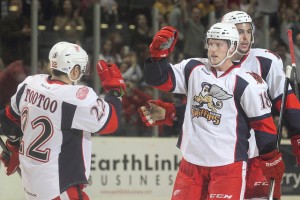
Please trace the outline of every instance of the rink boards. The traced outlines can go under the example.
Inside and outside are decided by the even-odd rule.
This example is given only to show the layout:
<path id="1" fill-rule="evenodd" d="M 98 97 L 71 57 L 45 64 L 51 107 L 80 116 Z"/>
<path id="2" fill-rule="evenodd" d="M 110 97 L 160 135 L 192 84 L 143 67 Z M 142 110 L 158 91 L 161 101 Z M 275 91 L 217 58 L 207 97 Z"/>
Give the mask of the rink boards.
<path id="1" fill-rule="evenodd" d="M 176 147 L 177 138 L 163 138 L 107 137 L 99 137 L 97 136 L 93 138 L 93 149 L 91 171 L 91 175 L 89 180 L 90 184 L 85 190 L 89 195 L 92 200 L 120 200 L 136 200 L 140 199 L 147 200 L 169 200 L 171 195 L 173 185 L 181 158 L 180 150 Z M 291 151 L 291 147 L 289 141 L 282 140 L 281 150 L 283 154 L 286 165 L 286 172 L 283 178 L 282 184 L 282 188 L 284 196 L 281 200 L 292 200 L 300 199 L 300 182 L 300 169 L 295 167 L 295 161 Z M 23 191 L 21 186 L 20 179 L 17 174 L 8 177 L 5 175 L 3 167 L 1 167 L 0 180 L 0 199 L 13 200 L 25 200 Z"/>

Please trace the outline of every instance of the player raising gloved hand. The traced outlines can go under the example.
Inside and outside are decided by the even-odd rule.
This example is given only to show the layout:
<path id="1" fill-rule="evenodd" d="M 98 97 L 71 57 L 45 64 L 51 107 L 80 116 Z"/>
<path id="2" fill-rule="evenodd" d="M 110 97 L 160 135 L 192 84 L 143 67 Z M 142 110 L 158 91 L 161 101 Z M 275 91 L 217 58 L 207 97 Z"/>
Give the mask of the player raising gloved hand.
<path id="1" fill-rule="evenodd" d="M 178 38 L 178 33 L 177 29 L 176 29 L 171 26 L 166 26 L 156 33 L 150 45 L 150 53 L 152 58 L 158 59 L 166 57 L 173 51 Z"/>
<path id="2" fill-rule="evenodd" d="M 149 100 L 146 105 L 139 108 L 138 111 L 142 119 L 146 126 L 160 125 L 164 125 L 173 126 L 173 121 L 176 115 L 176 112 L 175 107 L 173 103 L 167 103 L 163 102 L 160 100 Z"/>
<path id="3" fill-rule="evenodd" d="M 103 60 L 99 60 L 97 64 L 97 72 L 100 79 L 102 83 L 102 85 L 106 93 L 111 93 L 115 95 L 120 97 L 124 95 L 126 88 L 126 86 L 123 78 L 119 69 L 116 65 L 111 63 L 107 63 Z"/>

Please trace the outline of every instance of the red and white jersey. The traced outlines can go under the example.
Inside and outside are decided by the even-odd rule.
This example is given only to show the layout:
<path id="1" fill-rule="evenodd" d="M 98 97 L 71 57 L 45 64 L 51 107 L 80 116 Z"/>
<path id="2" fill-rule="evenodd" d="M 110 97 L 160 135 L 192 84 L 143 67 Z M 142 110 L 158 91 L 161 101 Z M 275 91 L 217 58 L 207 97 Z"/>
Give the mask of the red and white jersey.
<path id="1" fill-rule="evenodd" d="M 248 157 L 247 153 L 248 149 L 249 127 L 255 129 L 256 136 L 262 141 L 259 146 L 260 150 L 264 149 L 267 143 L 273 143 L 276 139 L 276 129 L 271 116 L 271 102 L 268 98 L 267 91 L 267 85 L 260 76 L 253 72 L 245 70 L 237 65 L 233 66 L 221 75 L 218 75 L 215 69 L 209 66 L 206 59 L 196 59 L 195 58 L 186 60 L 172 66 L 173 75 L 172 84 L 174 93 L 187 94 L 187 101 L 186 110 L 184 118 L 182 139 L 180 148 L 185 159 L 189 162 L 197 165 L 210 167 L 226 165 L 241 160 L 247 161 Z"/>
<path id="2" fill-rule="evenodd" d="M 250 49 L 249 53 L 243 57 L 239 64 L 246 70 L 252 71 L 256 73 L 262 77 L 266 82 L 268 85 L 270 98 L 273 100 L 283 93 L 284 87 L 285 78 L 285 74 L 283 70 L 283 63 L 281 58 L 273 53 L 266 49 L 252 48 L 254 49 Z M 288 89 L 291 89 L 290 85 Z"/>
<path id="3" fill-rule="evenodd" d="M 281 101 L 283 90 L 284 92 L 285 73 L 283 70 L 283 63 L 281 58 L 273 53 L 266 49 L 252 48 L 254 49 L 250 49 L 249 53 L 243 57 L 239 64 L 245 69 L 255 72 L 261 76 L 265 80 L 268 85 L 268 93 L 271 99 L 271 100 L 277 111 L 280 111 Z M 289 86 L 288 90 L 287 102 L 286 107 L 285 118 L 287 118 L 286 125 L 289 130 L 291 134 L 300 134 L 300 125 L 297 121 L 300 116 L 300 104 L 292 90 L 291 86 Z M 249 158 L 258 156 L 255 137 L 253 131 L 251 131 L 251 137 L 249 140 Z"/>
<path id="4" fill-rule="evenodd" d="M 45 200 L 53 199 L 58 196 L 70 186 L 78 184 L 86 184 L 90 174 L 91 156 L 91 133 L 97 132 L 105 126 L 110 115 L 110 107 L 108 103 L 98 97 L 94 91 L 89 87 L 77 85 L 68 85 L 58 81 L 51 81 L 48 75 L 37 75 L 27 77 L 18 87 L 16 94 L 12 97 L 11 102 L 12 109 L 16 114 L 21 116 L 21 127 L 24 134 L 21 141 L 20 154 L 20 165 L 22 173 L 22 182 L 28 199 Z"/>

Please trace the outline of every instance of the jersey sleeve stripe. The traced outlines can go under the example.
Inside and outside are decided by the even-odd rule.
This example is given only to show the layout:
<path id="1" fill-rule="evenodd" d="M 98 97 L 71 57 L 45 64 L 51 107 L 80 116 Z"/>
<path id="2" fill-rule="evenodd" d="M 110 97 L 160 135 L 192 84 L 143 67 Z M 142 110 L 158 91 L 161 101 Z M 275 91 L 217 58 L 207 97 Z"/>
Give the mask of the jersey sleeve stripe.
<path id="1" fill-rule="evenodd" d="M 243 79 L 241 77 L 237 76 L 234 90 L 234 96 L 237 102 L 241 102 L 241 100 L 240 100 L 245 90 L 249 83 Z"/>
<path id="2" fill-rule="evenodd" d="M 110 109 L 108 110 L 110 110 L 109 115 L 106 122 L 102 128 L 98 131 L 98 134 L 107 134 L 112 133 L 116 131 L 118 127 L 118 118 L 115 108 L 110 103 L 109 105 Z"/>
<path id="3" fill-rule="evenodd" d="M 193 59 L 189 61 L 186 65 L 184 70 L 185 74 L 184 72 L 185 76 L 185 82 L 187 90 L 188 90 L 188 82 L 190 75 L 194 68 L 195 68 L 200 65 L 203 65 L 203 63 L 199 61 L 195 60 L 194 61 Z"/>
<path id="4" fill-rule="evenodd" d="M 21 121 L 20 123 L 20 116 L 16 114 L 10 106 L 6 106 L 5 111 L 5 113 L 6 117 L 16 124 L 20 125 Z"/>
<path id="5" fill-rule="evenodd" d="M 71 129 L 73 120 L 74 118 L 75 113 L 77 106 L 76 106 L 72 104 L 66 103 L 68 102 L 63 102 L 62 105 L 62 114 L 61 125 L 61 129 L 64 130 Z"/>
<path id="6" fill-rule="evenodd" d="M 260 62 L 261 70 L 261 76 L 265 81 L 266 79 L 266 78 L 269 73 L 271 67 L 272 61 L 273 60 L 263 57 L 257 56 L 258 61 Z"/>
<path id="7" fill-rule="evenodd" d="M 19 105 L 20 105 L 20 101 L 23 94 L 26 86 L 28 85 L 26 84 L 24 84 L 17 93 L 16 96 L 16 103 L 18 110 L 20 110 Z"/>
<path id="8" fill-rule="evenodd" d="M 277 134 L 276 130 L 276 126 L 275 125 L 271 114 L 269 113 L 267 114 L 259 117 L 251 118 L 250 121 L 250 126 L 253 130 L 258 131 L 260 131 L 271 134 Z"/>
<path id="9" fill-rule="evenodd" d="M 299 101 L 296 96 L 293 92 L 294 91 L 289 90 L 288 93 L 286 101 L 286 109 L 298 109 L 300 112 L 300 105 Z M 280 110 L 282 99 L 282 95 L 278 96 L 275 100 L 275 107 L 277 111 L 281 111 Z"/>

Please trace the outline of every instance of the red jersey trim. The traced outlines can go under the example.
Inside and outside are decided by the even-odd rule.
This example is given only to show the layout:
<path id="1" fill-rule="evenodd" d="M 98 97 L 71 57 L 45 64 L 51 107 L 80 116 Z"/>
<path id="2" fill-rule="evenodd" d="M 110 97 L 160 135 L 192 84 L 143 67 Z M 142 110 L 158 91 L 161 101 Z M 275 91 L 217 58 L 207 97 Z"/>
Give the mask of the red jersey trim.
<path id="1" fill-rule="evenodd" d="M 273 121 L 273 119 L 270 115 L 270 117 L 257 121 L 254 121 L 250 122 L 250 125 L 253 130 L 255 130 L 265 132 L 271 134 L 277 134 L 277 130 L 275 125 Z"/>
<path id="2" fill-rule="evenodd" d="M 286 109 L 299 109 L 300 111 L 300 104 L 295 94 L 293 93 L 289 93 L 291 94 L 288 94 L 286 101 Z M 280 111 L 282 99 L 278 100 L 275 104 L 275 107 L 277 111 Z"/>
<path id="3" fill-rule="evenodd" d="M 172 90 L 173 86 L 172 80 L 170 72 L 168 72 L 168 81 L 167 79 L 166 83 L 163 84 L 158 86 L 153 86 L 156 88 L 163 91 L 167 91 L 167 92 Z"/>
<path id="4" fill-rule="evenodd" d="M 98 133 L 101 134 L 107 134 L 112 133 L 116 131 L 118 127 L 118 119 L 114 106 L 111 104 L 109 104 L 111 109 L 111 114 L 109 119 L 107 119 L 108 122 L 104 128 L 105 129 L 103 129 Z"/>
<path id="5" fill-rule="evenodd" d="M 11 112 L 11 107 L 10 106 L 6 106 L 5 111 L 5 113 L 7 117 L 8 118 L 13 122 L 18 125 L 22 124 L 20 123 L 20 119 L 17 118 L 13 116 L 13 114 Z"/>
<path id="6" fill-rule="evenodd" d="M 68 84 L 64 82 L 59 80 L 51 80 L 50 77 L 51 77 L 50 75 L 47 79 L 47 82 L 50 84 L 56 84 L 65 85 Z"/>

